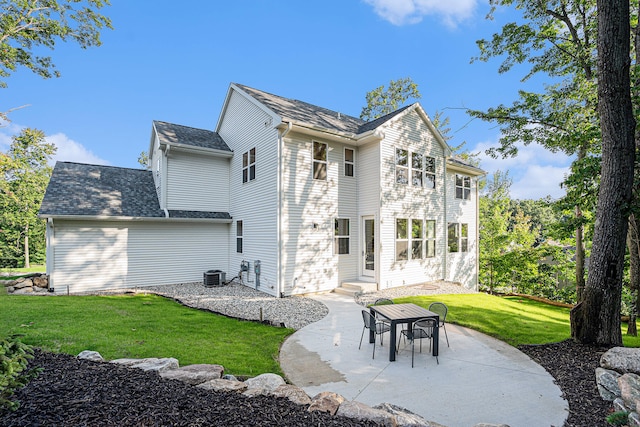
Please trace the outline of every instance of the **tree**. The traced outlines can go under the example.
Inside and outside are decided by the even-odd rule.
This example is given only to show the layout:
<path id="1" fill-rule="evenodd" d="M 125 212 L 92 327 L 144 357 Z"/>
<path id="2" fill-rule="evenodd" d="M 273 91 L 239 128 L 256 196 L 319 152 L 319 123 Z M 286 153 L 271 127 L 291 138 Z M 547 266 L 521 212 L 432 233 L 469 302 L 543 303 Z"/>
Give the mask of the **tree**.
<path id="1" fill-rule="evenodd" d="M 590 268 L 583 299 L 571 312 L 572 336 L 580 342 L 604 345 L 622 345 L 620 322 L 621 289 L 629 211 L 631 207 L 635 157 L 635 122 L 631 100 L 629 45 L 630 35 L 630 13 L 628 0 L 598 0 L 598 100 L 602 137 L 601 183 L 599 191 Z"/>
<path id="2" fill-rule="evenodd" d="M 24 129 L 20 134 L 13 137 L 12 143 L 7 153 L 0 153 L 0 221 L 0 231 L 4 249 L 11 252 L 3 254 L 4 262 L 20 260 L 24 267 L 30 267 L 30 248 L 35 243 L 30 237 L 44 240 L 44 223 L 37 216 L 52 170 L 48 163 L 51 156 L 55 153 L 56 149 L 54 145 L 46 142 L 42 131 L 31 129 Z M 37 246 L 42 249 L 43 244 Z"/>
<path id="3" fill-rule="evenodd" d="M 109 4 L 109 0 L 0 0 L 0 78 L 7 78 L 20 66 L 26 67 L 43 78 L 48 78 L 60 75 L 50 57 L 37 55 L 39 46 L 54 49 L 56 42 L 71 40 L 79 44 L 81 48 L 100 45 L 100 29 L 105 28 L 112 28 L 111 21 L 98 13 L 99 9 Z M 0 80 L 0 87 L 7 87 L 6 81 Z"/>
<path id="4" fill-rule="evenodd" d="M 139 156 L 138 158 L 138 162 L 141 166 L 146 167 L 148 166 L 149 158 L 148 154 L 146 151 L 142 151 Z"/>
<path id="5" fill-rule="evenodd" d="M 381 117 L 398 109 L 409 99 L 418 99 L 421 97 L 417 85 L 410 77 L 390 81 L 389 87 L 385 89 L 384 85 L 377 88 L 371 91 L 366 94 L 366 106 L 362 108 L 360 118 L 369 121 Z"/>

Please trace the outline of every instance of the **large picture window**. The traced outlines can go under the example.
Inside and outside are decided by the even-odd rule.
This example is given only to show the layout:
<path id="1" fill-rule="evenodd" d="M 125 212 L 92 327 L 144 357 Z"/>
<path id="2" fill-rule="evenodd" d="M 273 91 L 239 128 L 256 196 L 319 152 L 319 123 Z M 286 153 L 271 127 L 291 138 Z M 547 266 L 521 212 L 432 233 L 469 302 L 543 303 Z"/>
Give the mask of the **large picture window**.
<path id="1" fill-rule="evenodd" d="M 456 174 L 456 198 L 458 199 L 469 200 L 471 191 L 471 181 L 470 177 Z"/>
<path id="2" fill-rule="evenodd" d="M 349 254 L 350 238 L 350 220 L 348 219 L 336 218 L 334 225 L 334 254 Z"/>
<path id="3" fill-rule="evenodd" d="M 257 149 L 253 148 L 247 152 L 243 153 L 243 168 L 242 172 L 243 176 L 243 183 L 250 181 L 255 179 L 256 175 L 256 150 Z"/>
<path id="4" fill-rule="evenodd" d="M 315 142 L 314 140 L 313 145 L 313 179 L 320 180 L 327 180 L 327 170 L 328 162 L 327 157 L 328 149 L 328 145 L 325 143 Z"/>

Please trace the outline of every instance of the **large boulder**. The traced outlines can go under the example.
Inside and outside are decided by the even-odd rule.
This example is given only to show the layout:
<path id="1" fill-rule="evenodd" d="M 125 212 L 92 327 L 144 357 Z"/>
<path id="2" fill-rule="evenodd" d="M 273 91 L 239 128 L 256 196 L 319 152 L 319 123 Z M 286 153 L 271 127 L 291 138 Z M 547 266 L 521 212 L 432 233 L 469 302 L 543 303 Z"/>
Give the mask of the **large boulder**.
<path id="1" fill-rule="evenodd" d="M 399 427 L 446 427 L 442 425 L 431 421 L 426 420 L 422 417 L 412 412 L 405 408 L 389 403 L 382 403 L 377 405 L 373 406 L 374 409 L 378 409 L 386 411 L 394 416 Z"/>
<path id="2" fill-rule="evenodd" d="M 299 405 L 307 405 L 311 404 L 311 399 L 304 390 L 294 385 L 289 384 L 285 384 L 276 388 L 271 394 L 276 397 L 286 398 L 295 403 Z"/>
<path id="3" fill-rule="evenodd" d="M 160 373 L 161 377 L 169 379 L 175 379 L 191 385 L 196 385 L 215 379 L 220 379 L 224 372 L 224 367 L 220 365 L 210 364 L 196 364 L 190 365 L 171 370 L 167 370 Z"/>
<path id="4" fill-rule="evenodd" d="M 614 370 L 620 373 L 631 373 L 640 374 L 640 348 L 615 347 L 602 354 L 600 362 L 600 366 L 606 369 Z"/>
<path id="5" fill-rule="evenodd" d="M 48 286 L 48 279 L 46 275 L 42 275 L 40 276 L 36 276 L 32 278 L 33 285 L 40 288 L 47 288 Z"/>
<path id="6" fill-rule="evenodd" d="M 116 359 L 111 361 L 111 363 L 120 364 L 125 366 L 138 368 L 147 371 L 152 371 L 161 372 L 173 369 L 177 369 L 179 367 L 178 360 L 174 358 L 156 358 L 134 359 L 124 358 L 122 359 Z"/>
<path id="7" fill-rule="evenodd" d="M 247 396 L 266 395 L 270 394 L 277 388 L 282 385 L 287 384 L 282 377 L 276 374 L 270 373 L 265 373 L 252 378 L 247 379 L 245 382 L 247 389 L 243 394 Z"/>
<path id="8" fill-rule="evenodd" d="M 633 411 L 637 408 L 640 403 L 640 376 L 636 374 L 629 373 L 623 375 L 618 378 L 618 382 L 620 389 L 620 395 L 624 402 L 626 407 Z"/>
<path id="9" fill-rule="evenodd" d="M 33 281 L 30 279 L 21 278 L 16 280 L 16 282 L 13 286 L 16 290 L 31 287 L 33 286 Z"/>
<path id="10" fill-rule="evenodd" d="M 332 415 L 335 415 L 340 405 L 345 401 L 344 397 L 336 393 L 330 392 L 321 392 L 312 398 L 312 401 L 307 411 L 316 411 L 327 412 Z"/>
<path id="11" fill-rule="evenodd" d="M 598 367 L 596 370 L 596 381 L 599 393 L 604 400 L 613 402 L 620 394 L 620 389 L 618 383 L 618 378 L 622 375 L 615 371 Z"/>
<path id="12" fill-rule="evenodd" d="M 396 419 L 392 414 L 380 409 L 375 409 L 363 403 L 355 401 L 346 401 L 341 403 L 337 410 L 336 415 L 361 420 L 371 420 L 382 426 L 389 427 L 397 427 Z"/>
<path id="13" fill-rule="evenodd" d="M 80 353 L 77 356 L 78 359 L 88 360 L 96 362 L 104 362 L 103 358 L 99 352 L 95 351 L 94 351 L 85 350 Z"/>

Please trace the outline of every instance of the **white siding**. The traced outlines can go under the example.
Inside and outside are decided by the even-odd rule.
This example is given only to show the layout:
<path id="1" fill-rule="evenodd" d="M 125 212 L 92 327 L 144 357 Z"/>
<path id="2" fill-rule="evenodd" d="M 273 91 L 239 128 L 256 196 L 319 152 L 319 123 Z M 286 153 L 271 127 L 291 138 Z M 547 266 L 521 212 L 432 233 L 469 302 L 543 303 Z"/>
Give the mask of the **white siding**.
<path id="1" fill-rule="evenodd" d="M 442 225 L 445 221 L 444 212 L 444 149 L 418 114 L 414 112 L 403 116 L 384 129 L 386 137 L 381 143 L 381 193 L 380 236 L 380 266 L 379 287 L 383 288 L 414 284 L 443 278 L 443 259 L 445 255 L 445 237 Z M 423 259 L 396 261 L 395 246 L 395 226 L 397 218 L 436 220 L 436 257 Z M 421 188 L 408 185 L 396 184 L 395 179 L 395 147 L 436 158 L 436 189 Z"/>
<path id="2" fill-rule="evenodd" d="M 223 212 L 229 212 L 229 159 L 198 154 L 190 154 L 182 152 L 171 151 L 167 163 L 167 199 L 166 208 L 172 210 L 185 210 Z"/>
<path id="3" fill-rule="evenodd" d="M 153 177 L 157 194 L 161 207 L 165 207 L 165 202 L 163 199 L 163 193 L 162 189 L 163 179 L 163 172 L 165 168 L 163 154 L 159 147 L 159 141 L 155 132 L 153 132 L 154 140 L 153 149 L 150 155 L 150 164 Z"/>
<path id="4" fill-rule="evenodd" d="M 381 166 L 380 147 L 380 143 L 374 142 L 358 148 L 356 156 L 356 174 L 358 181 L 357 199 L 358 201 L 358 224 L 362 227 L 362 216 L 370 216 L 374 218 L 374 236 L 379 236 L 380 229 L 379 224 L 381 200 L 381 174 L 383 170 Z M 360 254 L 364 251 L 362 234 L 357 241 L 358 267 L 357 275 L 354 278 L 370 280 L 361 276 L 363 268 L 363 258 Z M 375 255 L 377 259 L 374 281 L 379 284 L 380 270 L 379 265 L 381 245 L 378 244 Z M 379 237 L 377 237 L 379 243 Z"/>
<path id="5" fill-rule="evenodd" d="M 277 256 L 278 248 L 277 225 L 277 181 L 278 159 L 277 148 L 278 134 L 271 116 L 243 96 L 234 91 L 231 95 L 222 121 L 217 132 L 233 150 L 234 155 L 231 161 L 229 180 L 230 193 L 229 212 L 234 220 L 231 229 L 228 250 L 230 257 L 230 268 L 235 276 L 240 269 L 240 263 L 244 260 L 251 262 L 250 275 L 243 277 L 245 285 L 255 287 L 254 260 L 261 260 L 260 290 L 273 295 L 277 293 Z M 245 183 L 242 182 L 242 154 L 256 147 L 256 179 Z M 236 253 L 236 238 L 235 225 L 237 220 L 243 220 L 244 232 L 243 253 Z"/>
<path id="6" fill-rule="evenodd" d="M 468 234 L 468 252 L 449 253 L 445 241 L 447 280 L 458 282 L 469 288 L 475 288 L 477 284 L 477 272 L 476 268 L 477 260 L 477 209 L 477 178 L 471 178 L 471 195 L 469 200 L 455 199 L 455 172 L 447 172 L 447 223 L 465 223 L 469 225 Z"/>
<path id="7" fill-rule="evenodd" d="M 331 290 L 339 286 L 342 281 L 356 279 L 358 272 L 359 254 L 359 221 L 357 205 L 358 174 L 360 174 L 357 151 L 356 156 L 355 177 L 344 177 L 344 145 L 317 139 L 315 141 L 328 144 L 328 157 L 327 180 L 314 180 L 312 176 L 312 155 L 313 139 L 297 134 L 292 134 L 285 145 L 283 156 L 284 168 L 283 184 L 285 197 L 283 201 L 283 264 L 286 294 L 296 294 Z M 334 254 L 334 222 L 336 218 L 349 219 L 350 229 L 349 254 Z"/>
<path id="8" fill-rule="evenodd" d="M 228 254 L 226 248 L 229 224 L 176 223 L 160 222 L 131 222 L 55 221 L 53 233 L 53 283 L 56 293 L 79 292 L 107 289 L 127 288 L 202 281 L 204 271 L 218 269 L 228 272 Z"/>

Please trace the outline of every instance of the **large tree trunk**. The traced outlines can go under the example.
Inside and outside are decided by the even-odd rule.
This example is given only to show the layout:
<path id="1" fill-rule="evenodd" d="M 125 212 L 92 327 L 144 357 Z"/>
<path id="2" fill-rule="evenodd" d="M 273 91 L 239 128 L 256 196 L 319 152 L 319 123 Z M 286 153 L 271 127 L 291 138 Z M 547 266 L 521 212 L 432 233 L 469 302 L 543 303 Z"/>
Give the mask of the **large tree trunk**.
<path id="1" fill-rule="evenodd" d="M 25 232 L 24 241 L 24 268 L 30 268 L 30 262 L 29 241 L 29 225 L 27 224 L 24 231 Z"/>
<path id="2" fill-rule="evenodd" d="M 635 297 L 632 301 L 627 332 L 627 335 L 637 336 L 637 328 L 636 321 L 638 310 L 638 300 L 640 292 L 640 237 L 638 233 L 640 224 L 636 217 L 632 214 L 629 218 L 629 228 L 627 236 L 627 244 L 629 252 L 630 260 L 629 272 L 630 282 L 629 286 L 632 293 Z"/>
<path id="3" fill-rule="evenodd" d="M 598 108 L 600 116 L 602 135 L 602 164 L 592 251 L 589 268 L 589 273 L 582 301 L 571 310 L 571 336 L 579 342 L 603 345 L 622 345 L 620 322 L 621 293 L 629 209 L 631 198 L 635 152 L 635 123 L 630 96 L 629 53 L 630 27 L 629 0 L 598 0 L 598 58 L 599 82 L 598 89 L 599 103 Z"/>
<path id="4" fill-rule="evenodd" d="M 575 235 L 576 249 L 575 253 L 576 261 L 575 275 L 576 283 L 576 298 L 577 302 L 581 302 L 585 285 L 585 276 L 584 272 L 585 264 L 585 250 L 583 238 L 584 228 L 581 224 L 576 230 Z M 580 207 L 576 206 L 575 209 L 576 218 L 581 219 L 582 213 Z"/>

